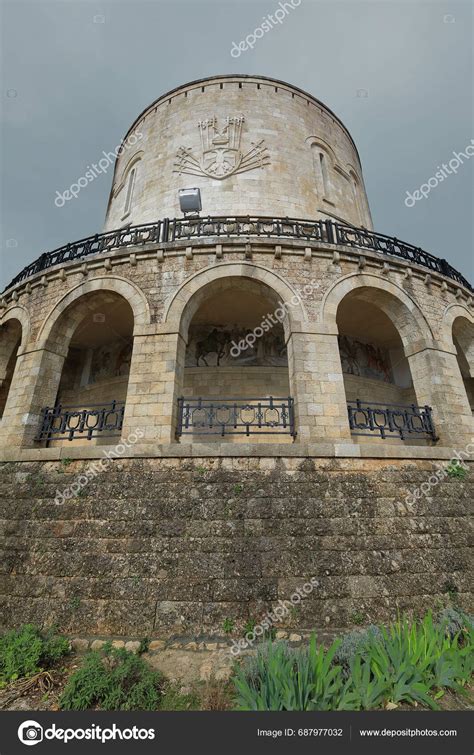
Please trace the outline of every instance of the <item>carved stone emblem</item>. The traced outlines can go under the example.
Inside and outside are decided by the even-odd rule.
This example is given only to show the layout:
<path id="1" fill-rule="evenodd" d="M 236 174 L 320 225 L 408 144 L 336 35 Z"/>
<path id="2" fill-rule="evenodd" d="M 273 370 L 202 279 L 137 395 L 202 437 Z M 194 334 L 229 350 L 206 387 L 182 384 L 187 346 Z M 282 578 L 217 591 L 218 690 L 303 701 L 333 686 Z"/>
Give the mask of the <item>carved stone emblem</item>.
<path id="1" fill-rule="evenodd" d="M 257 143 L 251 142 L 252 148 L 244 153 L 241 149 L 242 130 L 245 120 L 244 116 L 227 117 L 223 126 L 219 127 L 216 116 L 198 123 L 201 141 L 201 156 L 197 158 L 190 147 L 179 147 L 176 157 L 174 172 L 210 177 L 221 180 L 231 175 L 254 169 L 268 164 L 270 160 L 267 148 L 262 140 Z"/>

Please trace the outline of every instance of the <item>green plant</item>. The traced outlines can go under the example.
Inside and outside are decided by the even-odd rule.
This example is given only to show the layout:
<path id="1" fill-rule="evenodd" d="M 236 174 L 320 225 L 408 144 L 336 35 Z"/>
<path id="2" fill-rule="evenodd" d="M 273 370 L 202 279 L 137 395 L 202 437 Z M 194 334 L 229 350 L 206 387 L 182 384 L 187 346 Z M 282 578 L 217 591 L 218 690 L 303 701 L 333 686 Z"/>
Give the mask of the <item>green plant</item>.
<path id="1" fill-rule="evenodd" d="M 235 484 L 233 488 L 235 494 L 238 495 L 243 491 L 243 486 L 240 484 Z"/>
<path id="2" fill-rule="evenodd" d="M 317 645 L 314 635 L 308 647 L 290 648 L 287 643 L 266 643 L 258 648 L 256 656 L 245 658 L 241 666 L 236 668 L 234 681 L 237 707 L 243 710 L 354 710 L 375 708 L 398 703 L 420 704 L 433 709 L 438 709 L 437 701 L 447 688 L 467 695 L 466 689 L 472 678 L 474 658 L 474 628 L 472 617 L 454 609 L 446 609 L 436 623 L 429 612 L 422 621 L 411 621 L 401 617 L 387 628 L 372 626 L 362 631 L 353 631 L 338 640 L 326 651 Z"/>
<path id="3" fill-rule="evenodd" d="M 160 705 L 160 710 L 170 711 L 191 710 L 199 710 L 199 698 L 195 692 L 189 692 L 183 693 L 178 685 L 169 683 L 164 686 L 161 698 Z"/>
<path id="4" fill-rule="evenodd" d="M 468 470 L 466 466 L 462 464 L 457 460 L 453 460 L 446 468 L 446 472 L 449 477 L 455 479 L 463 479 L 468 475 Z"/>
<path id="5" fill-rule="evenodd" d="M 356 611 L 354 611 L 351 617 L 351 620 L 353 624 L 357 625 L 361 625 L 363 624 L 365 620 L 365 616 L 362 612 Z"/>
<path id="6" fill-rule="evenodd" d="M 17 630 L 9 631 L 0 638 L 0 684 L 4 685 L 21 677 L 27 677 L 39 672 L 52 665 L 63 656 L 69 652 L 69 641 L 64 637 L 57 634 L 54 628 L 44 631 L 32 624 L 25 624 Z"/>
<path id="7" fill-rule="evenodd" d="M 72 596 L 70 599 L 68 604 L 70 609 L 73 611 L 78 610 L 80 606 L 81 602 L 80 598 L 77 596 Z"/>
<path id="8" fill-rule="evenodd" d="M 317 646 L 314 634 L 305 652 L 291 650 L 285 643 L 274 643 L 268 642 L 265 650 L 259 649 L 250 669 L 246 668 L 245 664 L 237 669 L 234 681 L 237 693 L 236 703 L 239 710 L 330 710 L 339 708 L 344 690 L 341 668 L 332 663 L 339 641 L 334 642 L 326 652 L 322 646 Z"/>
<path id="9" fill-rule="evenodd" d="M 443 609 L 440 613 L 438 619 L 438 626 L 442 628 L 452 638 L 459 633 L 462 639 L 467 632 L 474 630 L 474 616 L 466 613 L 458 608 L 449 607 Z"/>
<path id="10" fill-rule="evenodd" d="M 459 590 L 456 584 L 452 580 L 448 579 L 444 582 L 442 589 L 444 593 L 448 595 L 449 599 L 454 603 L 456 602 Z"/>
<path id="11" fill-rule="evenodd" d="M 72 463 L 72 459 L 68 458 L 62 458 L 60 462 L 63 467 L 67 467 Z"/>
<path id="12" fill-rule="evenodd" d="M 256 622 L 253 618 L 249 618 L 244 626 L 242 634 L 244 638 L 247 634 L 252 633 L 255 628 L 256 624 Z"/>
<path id="13" fill-rule="evenodd" d="M 351 665 L 357 654 L 363 654 L 366 648 L 375 641 L 384 639 L 380 628 L 374 625 L 370 625 L 364 630 L 355 630 L 343 635 L 335 656 L 335 661 L 342 666 L 344 677 L 350 676 Z"/>
<path id="14" fill-rule="evenodd" d="M 229 618 L 226 617 L 223 622 L 222 628 L 224 633 L 226 634 L 230 634 L 234 631 L 235 625 L 233 620 Z"/>
<path id="15" fill-rule="evenodd" d="M 155 710 L 160 703 L 164 681 L 161 674 L 151 670 L 140 656 L 121 648 L 113 648 L 109 642 L 99 651 L 90 651 L 84 656 L 83 664 L 70 678 L 59 701 L 60 708 L 68 710 L 82 710 L 96 707 L 106 710 Z"/>
<path id="16" fill-rule="evenodd" d="M 372 670 L 370 661 L 366 660 L 360 655 L 356 655 L 351 659 L 350 668 L 350 673 L 344 691 L 344 709 L 366 710 L 380 707 L 387 695 L 388 689 L 386 681 L 382 678 L 376 678 Z"/>
<path id="17" fill-rule="evenodd" d="M 144 653 L 148 652 L 149 646 L 150 641 L 148 637 L 145 637 L 140 640 L 140 644 L 138 650 L 138 654 L 140 655 Z"/>

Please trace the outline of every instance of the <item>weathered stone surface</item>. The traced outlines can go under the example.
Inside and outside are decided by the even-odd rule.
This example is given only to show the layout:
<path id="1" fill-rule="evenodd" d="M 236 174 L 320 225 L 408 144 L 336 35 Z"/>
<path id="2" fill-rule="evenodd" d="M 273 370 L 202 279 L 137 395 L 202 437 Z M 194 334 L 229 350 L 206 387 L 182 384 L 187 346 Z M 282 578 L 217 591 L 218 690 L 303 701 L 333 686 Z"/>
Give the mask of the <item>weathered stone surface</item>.
<path id="1" fill-rule="evenodd" d="M 357 613 L 368 621 L 389 620 L 399 611 L 425 611 L 454 591 L 462 605 L 469 607 L 469 578 L 468 510 L 472 494 L 472 473 L 463 481 L 447 478 L 411 505 L 404 496 L 428 478 L 435 464 L 428 461 L 281 459 L 278 464 L 228 465 L 229 459 L 214 459 L 211 468 L 198 472 L 208 460 L 126 459 L 121 462 L 128 483 L 119 485 L 120 474 L 103 474 L 99 495 L 73 499 L 60 506 L 52 504 L 60 462 L 7 463 L 0 466 L 0 615 L 3 628 L 31 621 L 43 624 L 54 623 L 73 636 L 129 638 L 220 635 L 226 618 L 232 621 L 239 634 L 249 618 L 257 622 L 281 602 L 288 601 L 288 612 L 277 625 L 279 632 L 299 634 L 303 629 L 351 626 Z M 313 589 L 294 606 L 289 599 L 313 577 Z M 150 652 L 165 650 L 165 640 L 150 642 Z M 44 481 L 40 498 L 32 480 L 40 474 Z M 242 487 L 238 501 L 233 497 L 236 484 Z M 210 637 L 201 644 L 203 649 L 216 641 Z M 77 461 L 76 474 L 87 464 Z"/>

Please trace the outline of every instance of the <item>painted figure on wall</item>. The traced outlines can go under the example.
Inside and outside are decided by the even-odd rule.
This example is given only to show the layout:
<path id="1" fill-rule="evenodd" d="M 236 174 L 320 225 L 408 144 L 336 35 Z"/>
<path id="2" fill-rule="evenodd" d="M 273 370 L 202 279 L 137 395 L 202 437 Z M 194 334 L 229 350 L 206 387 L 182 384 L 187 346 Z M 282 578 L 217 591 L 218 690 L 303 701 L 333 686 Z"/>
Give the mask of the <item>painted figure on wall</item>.
<path id="1" fill-rule="evenodd" d="M 359 341 L 348 336 L 339 336 L 338 340 L 343 373 L 374 379 L 381 380 L 392 383 L 393 379 L 388 349 Z"/>
<path id="2" fill-rule="evenodd" d="M 190 328 L 188 345 L 186 353 L 186 367 L 235 366 L 287 366 L 287 355 L 282 326 L 277 326 L 259 337 L 255 337 L 252 330 L 240 328 L 237 324 L 232 326 L 210 325 L 195 325 Z M 236 350 L 232 345 L 244 343 L 245 348 Z"/>

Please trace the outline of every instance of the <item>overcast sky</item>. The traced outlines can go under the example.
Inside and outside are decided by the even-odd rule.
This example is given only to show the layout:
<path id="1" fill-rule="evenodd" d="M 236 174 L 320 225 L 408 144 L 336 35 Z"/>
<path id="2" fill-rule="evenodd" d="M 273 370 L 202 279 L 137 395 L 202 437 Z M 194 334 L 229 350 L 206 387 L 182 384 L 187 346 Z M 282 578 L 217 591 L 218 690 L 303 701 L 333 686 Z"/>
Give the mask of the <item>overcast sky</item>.
<path id="1" fill-rule="evenodd" d="M 473 280 L 473 156 L 411 208 L 405 205 L 406 192 L 416 190 L 473 140 L 473 9 L 470 2 L 398 1 L 350 2 L 303 0 L 283 21 L 238 58 L 231 57 L 232 43 L 241 41 L 279 7 L 278 1 L 260 2 L 254 0 L 113 2 L 24 2 L 3 2 L 2 167 L 0 288 L 40 253 L 102 230 L 113 170 L 96 179 L 60 209 L 53 205 L 56 192 L 68 188 L 103 151 L 113 150 L 138 114 L 163 92 L 196 78 L 225 73 L 260 74 L 285 80 L 306 90 L 328 105 L 346 124 L 359 148 L 375 229 L 417 245 L 447 260 Z M 367 96 L 357 96 L 364 89 Z"/>

